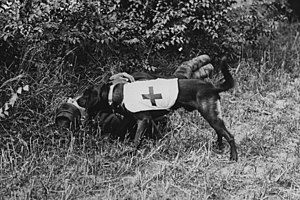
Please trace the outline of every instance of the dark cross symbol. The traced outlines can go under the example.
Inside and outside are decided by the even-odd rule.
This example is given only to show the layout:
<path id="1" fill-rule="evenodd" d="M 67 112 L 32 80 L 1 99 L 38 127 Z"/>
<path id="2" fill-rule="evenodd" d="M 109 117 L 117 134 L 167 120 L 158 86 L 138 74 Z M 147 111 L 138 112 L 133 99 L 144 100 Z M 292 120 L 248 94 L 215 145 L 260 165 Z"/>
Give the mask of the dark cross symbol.
<path id="1" fill-rule="evenodd" d="M 154 90 L 152 86 L 150 87 L 149 88 L 149 94 L 142 94 L 142 98 L 145 99 L 150 99 L 152 106 L 156 106 L 155 98 L 156 99 L 162 99 L 162 95 L 160 94 L 154 94 Z"/>

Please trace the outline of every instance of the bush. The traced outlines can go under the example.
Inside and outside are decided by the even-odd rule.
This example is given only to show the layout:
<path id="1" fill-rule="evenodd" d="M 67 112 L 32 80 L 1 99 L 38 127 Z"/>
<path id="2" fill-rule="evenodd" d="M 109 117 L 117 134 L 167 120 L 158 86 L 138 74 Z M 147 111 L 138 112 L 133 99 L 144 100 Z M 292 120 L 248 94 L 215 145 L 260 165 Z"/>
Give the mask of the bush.
<path id="1" fill-rule="evenodd" d="M 277 35 L 279 33 L 278 29 L 282 23 L 287 23 L 289 16 L 291 12 L 286 1 L 272 0 L 265 0 L 263 1 L 255 1 L 251 4 L 237 7 L 231 12 L 229 18 L 232 19 L 228 27 L 227 32 L 227 40 L 236 51 L 237 55 L 246 58 L 252 58 L 256 60 L 260 60 L 263 53 L 267 49 L 268 49 L 271 42 Z"/>
<path id="2" fill-rule="evenodd" d="M 175 57 L 183 54 L 187 57 L 191 54 L 208 53 L 213 55 L 222 54 L 227 47 L 223 45 L 224 38 L 221 34 L 230 20 L 225 16 L 235 1 L 224 1 L 220 0 L 210 1 L 204 0 L 166 1 L 156 0 L 152 1 L 140 0 L 80 1 L 54 1 L 47 0 L 41 1 L 32 0 L 26 1 L 2 2 L 0 10 L 0 26 L 1 30 L 0 43 L 6 59 L 2 61 L 2 65 L 20 64 L 25 52 L 34 47 L 38 47 L 41 51 L 36 56 L 47 61 L 61 57 L 74 65 L 81 64 L 94 66 L 105 66 L 112 57 L 118 58 L 124 66 L 129 66 L 129 70 L 137 66 L 148 68 L 147 61 L 153 56 L 169 54 Z"/>
<path id="3" fill-rule="evenodd" d="M 292 11 L 292 15 L 291 17 L 292 21 L 294 19 L 298 19 L 299 21 L 300 17 L 300 2 L 297 0 L 288 0 L 288 4 Z"/>

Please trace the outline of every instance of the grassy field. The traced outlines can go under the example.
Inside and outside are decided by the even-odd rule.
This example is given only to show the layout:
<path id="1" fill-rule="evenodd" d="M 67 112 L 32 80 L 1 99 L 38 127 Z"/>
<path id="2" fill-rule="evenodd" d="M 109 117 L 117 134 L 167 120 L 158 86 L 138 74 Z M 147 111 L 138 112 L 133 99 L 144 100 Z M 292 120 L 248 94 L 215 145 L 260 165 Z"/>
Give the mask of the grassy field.
<path id="1" fill-rule="evenodd" d="M 76 83 L 76 76 L 64 74 L 63 67 L 58 65 L 53 72 L 48 65 L 41 67 L 40 77 L 26 77 L 37 80 L 30 87 L 30 91 L 22 93 L 7 118 L 0 121 L 0 199 L 124 199 L 128 200 L 139 199 L 213 199 L 217 200 L 238 199 L 300 199 L 300 80 L 299 76 L 300 44 L 297 30 L 278 38 L 279 44 L 263 54 L 260 62 L 242 59 L 231 69 L 238 84 L 234 90 L 222 94 L 223 116 L 229 129 L 235 137 L 238 146 L 239 162 L 229 162 L 228 145 L 222 153 L 214 149 L 215 133 L 197 112 L 190 113 L 180 110 L 170 114 L 167 127 L 163 132 L 165 136 L 161 141 L 144 140 L 141 148 L 136 152 L 132 147 L 131 142 L 110 141 L 100 136 L 100 130 L 92 135 L 85 127 L 74 133 L 57 129 L 53 126 L 55 109 L 67 96 L 75 93 L 80 85 L 68 85 L 68 79 Z"/>

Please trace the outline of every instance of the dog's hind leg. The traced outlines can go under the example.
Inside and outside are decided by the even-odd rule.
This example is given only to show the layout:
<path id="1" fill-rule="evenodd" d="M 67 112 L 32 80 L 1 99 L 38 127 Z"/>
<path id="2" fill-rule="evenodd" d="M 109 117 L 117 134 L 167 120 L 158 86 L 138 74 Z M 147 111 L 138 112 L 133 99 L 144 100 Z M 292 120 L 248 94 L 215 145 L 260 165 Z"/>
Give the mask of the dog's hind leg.
<path id="1" fill-rule="evenodd" d="M 219 119 L 215 120 L 211 120 L 213 121 L 209 122 L 212 127 L 213 127 L 216 132 L 218 136 L 218 144 L 221 149 L 222 147 L 222 139 L 220 138 L 224 137 L 226 139 L 230 146 L 230 160 L 234 160 L 237 161 L 238 159 L 237 150 L 234 138 L 232 134 L 228 131 L 224 124 L 223 120 Z"/>
<path id="2" fill-rule="evenodd" d="M 237 161 L 238 159 L 237 150 L 235 142 L 234 137 L 227 129 L 222 118 L 220 108 L 220 104 L 219 99 L 215 98 L 210 98 L 205 100 L 207 101 L 203 101 L 199 103 L 199 107 L 198 110 L 216 132 L 218 137 L 217 140 L 219 148 L 222 148 L 222 140 L 223 136 L 226 139 L 230 146 L 230 160 L 234 160 Z"/>

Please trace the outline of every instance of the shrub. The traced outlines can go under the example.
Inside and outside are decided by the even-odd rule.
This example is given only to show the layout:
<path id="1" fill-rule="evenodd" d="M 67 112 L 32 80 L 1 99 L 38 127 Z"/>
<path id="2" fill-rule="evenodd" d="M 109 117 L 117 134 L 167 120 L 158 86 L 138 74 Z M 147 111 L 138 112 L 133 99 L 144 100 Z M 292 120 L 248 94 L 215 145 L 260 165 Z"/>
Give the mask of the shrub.
<path id="1" fill-rule="evenodd" d="M 74 65 L 81 64 L 89 64 L 94 67 L 104 66 L 113 57 L 118 58 L 124 66 L 135 67 L 134 65 L 147 67 L 147 60 L 153 56 L 167 54 L 177 56 L 183 53 L 187 57 L 191 54 L 205 53 L 218 54 L 224 51 L 223 38 L 222 33 L 229 21 L 226 15 L 234 1 L 216 0 L 212 1 L 204 0 L 167 1 L 157 0 L 152 1 L 140 0 L 82 1 L 77 0 L 71 1 L 54 1 L 46 0 L 42 1 L 31 0 L 27 1 L 2 2 L 0 10 L 0 26 L 1 30 L 0 43 L 6 59 L 1 62 L 5 65 L 19 64 L 24 55 L 30 48 L 37 47 L 42 50 L 37 56 L 47 61 L 60 57 Z"/>
<path id="2" fill-rule="evenodd" d="M 254 1 L 252 4 L 243 6 L 236 7 L 230 14 L 229 18 L 235 20 L 231 20 L 230 24 L 227 30 L 227 40 L 233 48 L 237 49 L 236 53 L 240 56 L 247 58 L 252 58 L 256 60 L 260 60 L 263 53 L 266 49 L 268 49 L 271 42 L 279 32 L 278 29 L 282 23 L 287 23 L 287 18 L 291 12 L 286 1 L 272 0 L 265 0 L 263 1 Z"/>

